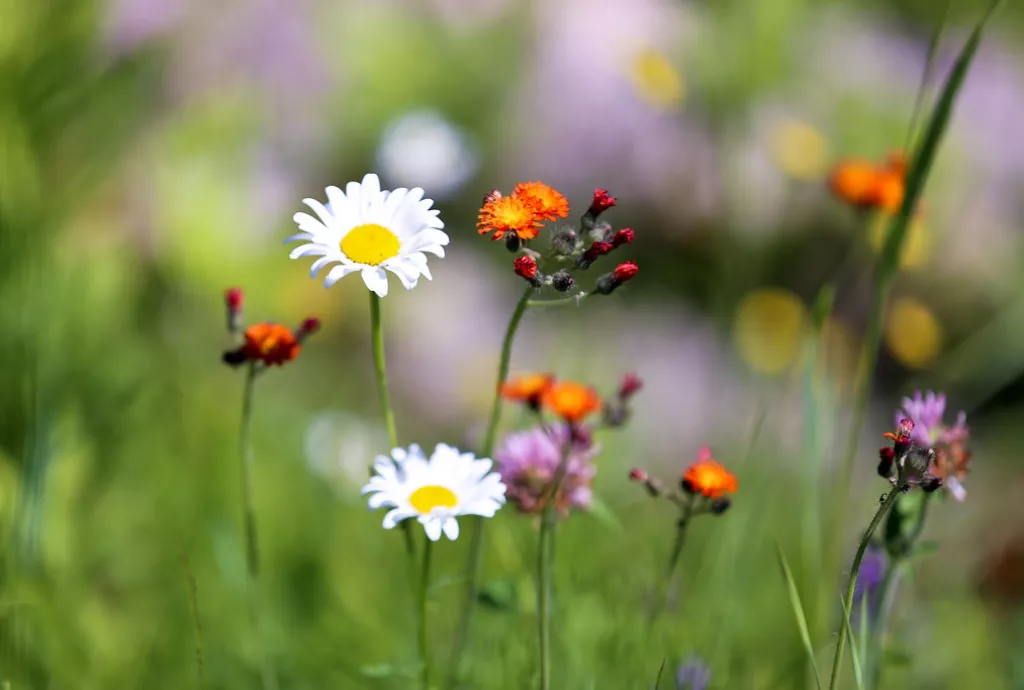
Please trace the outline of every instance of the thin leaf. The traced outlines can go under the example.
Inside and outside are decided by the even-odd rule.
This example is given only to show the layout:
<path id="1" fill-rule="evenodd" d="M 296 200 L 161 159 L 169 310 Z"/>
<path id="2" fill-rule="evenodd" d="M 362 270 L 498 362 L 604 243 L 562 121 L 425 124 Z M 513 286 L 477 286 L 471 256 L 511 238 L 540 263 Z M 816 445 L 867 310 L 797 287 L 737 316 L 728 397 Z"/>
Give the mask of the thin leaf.
<path id="1" fill-rule="evenodd" d="M 813 671 L 817 688 L 821 690 L 821 682 L 814 651 L 798 590 L 790 568 L 777 541 L 776 550 L 778 561 L 786 583 L 790 601 L 805 650 Z"/>
<path id="2" fill-rule="evenodd" d="M 855 683 L 858 690 L 864 690 L 862 665 L 861 664 L 861 655 L 855 642 L 855 638 L 849 622 L 850 612 L 847 608 L 842 596 L 839 596 L 844 615 L 843 621 L 847 631 L 847 636 L 850 644 L 852 660 L 854 669 Z M 862 601 L 866 599 L 866 596 L 861 596 Z M 864 624 L 862 620 L 861 624 L 862 632 Z"/>
<path id="3" fill-rule="evenodd" d="M 859 653 L 861 658 L 867 660 L 868 658 L 868 639 L 869 635 L 868 616 L 868 598 L 865 594 L 860 597 L 859 616 Z"/>
<path id="4" fill-rule="evenodd" d="M 879 280 L 880 285 L 895 272 L 907 230 L 929 174 L 939 145 L 946 131 L 956 99 L 966 77 L 967 72 L 978 48 L 985 25 L 1004 0 L 995 0 L 974 29 L 961 51 L 948 77 L 925 129 L 907 175 L 905 195 L 901 209 L 891 224 L 882 255 Z"/>
<path id="5" fill-rule="evenodd" d="M 930 81 L 933 75 L 939 46 L 941 42 L 949 12 L 951 0 L 946 0 L 941 14 L 930 38 L 926 60 L 919 88 L 917 93 L 907 134 L 906 146 L 909 148 L 914 137 Z"/>
<path id="6" fill-rule="evenodd" d="M 653 690 L 659 690 L 665 667 L 667 659 L 663 658 L 663 660 L 660 666 L 655 685 Z"/>

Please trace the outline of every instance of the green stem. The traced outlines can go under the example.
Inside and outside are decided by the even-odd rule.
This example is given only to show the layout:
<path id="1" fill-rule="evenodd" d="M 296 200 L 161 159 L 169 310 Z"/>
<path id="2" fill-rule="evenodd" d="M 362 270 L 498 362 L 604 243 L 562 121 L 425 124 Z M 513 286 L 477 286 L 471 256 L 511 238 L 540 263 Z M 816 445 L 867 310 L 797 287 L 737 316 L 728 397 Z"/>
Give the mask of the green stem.
<path id="1" fill-rule="evenodd" d="M 872 647 L 870 657 L 866 660 L 869 665 L 867 676 L 869 688 L 877 688 L 880 682 L 884 664 L 884 652 L 888 625 L 895 602 L 899 581 L 906 563 L 902 558 L 894 558 L 887 568 L 879 587 L 880 605 L 876 620 L 873 626 Z"/>
<path id="2" fill-rule="evenodd" d="M 420 609 L 419 624 L 419 646 L 421 666 L 421 682 L 422 690 L 430 690 L 430 659 L 428 637 L 428 599 L 432 549 L 433 543 L 429 539 L 425 539 L 422 560 L 422 566 L 419 593 L 419 605 Z"/>
<path id="3" fill-rule="evenodd" d="M 449 665 L 448 687 L 454 686 L 458 677 L 459 667 L 471 625 L 473 611 L 478 595 L 479 568 L 482 554 L 484 519 L 477 517 L 472 519 L 472 528 L 466 571 L 466 582 L 459 621 L 455 634 Z M 531 285 L 524 292 L 511 315 L 503 340 L 493 400 L 488 424 L 480 450 L 480 457 L 489 458 L 493 452 L 502 409 L 501 387 L 508 377 L 512 347 L 519 324 L 529 304 L 534 289 Z"/>
<path id="4" fill-rule="evenodd" d="M 189 602 L 195 640 L 195 652 L 198 681 L 201 688 L 206 686 L 206 679 L 202 635 L 202 630 L 198 599 L 198 590 L 196 580 L 192 571 L 187 553 L 183 544 L 180 548 L 180 560 L 187 582 Z"/>
<path id="5" fill-rule="evenodd" d="M 558 491 L 566 473 L 573 440 L 573 430 L 570 426 L 567 439 L 562 450 L 562 456 L 542 511 L 538 548 L 537 577 L 538 634 L 540 673 L 540 690 L 550 690 L 550 613 L 554 551 L 553 545 L 554 531 L 557 524 L 556 512 Z"/>
<path id="6" fill-rule="evenodd" d="M 260 645 L 264 647 L 261 632 L 257 601 L 257 589 L 260 563 L 254 501 L 254 459 L 251 441 L 251 422 L 256 378 L 259 372 L 256 361 L 251 361 L 246 370 L 242 407 L 242 416 L 239 437 L 239 450 L 241 463 L 244 534 L 245 541 L 249 615 L 252 629 L 261 640 Z M 263 657 L 262 683 L 265 690 L 271 690 L 277 687 L 276 677 L 264 648 Z"/>
<path id="7" fill-rule="evenodd" d="M 868 675 L 870 688 L 878 688 L 884 668 L 884 652 L 888 629 L 896 599 L 896 595 L 901 577 L 908 564 L 905 556 L 895 556 L 889 563 L 879 588 L 880 606 L 877 618 L 874 624 L 873 647 L 869 662 L 870 666 Z M 911 554 L 924 529 L 931 494 L 924 493 L 917 511 L 914 528 L 907 538 L 907 553 Z"/>
<path id="8" fill-rule="evenodd" d="M 680 560 L 685 542 L 686 531 L 691 511 L 689 503 L 677 523 L 675 534 L 665 574 L 664 589 L 652 616 L 652 624 L 661 611 L 668 608 L 669 598 L 671 594 L 674 577 Z"/>
<path id="9" fill-rule="evenodd" d="M 852 565 L 844 601 L 844 619 L 839 628 L 839 635 L 833 662 L 829 690 L 835 690 L 838 682 L 847 635 L 848 621 L 849 612 L 852 607 L 852 601 L 858 574 L 862 559 L 873 534 L 881 522 L 895 503 L 900 493 L 900 486 L 894 486 L 883 500 L 863 536 L 858 548 Z"/>
<path id="10" fill-rule="evenodd" d="M 581 292 L 571 297 L 555 299 L 539 300 L 527 300 L 527 306 L 534 307 L 542 307 L 565 306 L 573 305 L 578 306 L 580 301 L 588 295 L 584 292 Z M 528 292 L 532 292 L 532 289 Z"/>
<path id="11" fill-rule="evenodd" d="M 392 449 L 398 446 L 397 428 L 389 394 L 381 317 L 380 297 L 370 290 L 370 306 L 372 345 L 379 399 L 385 426 Z"/>
<path id="12" fill-rule="evenodd" d="M 392 449 L 398 447 L 397 427 L 389 393 L 384 345 L 380 297 L 370 290 L 371 337 L 377 389 L 389 443 Z M 415 547 L 409 519 L 400 523 L 403 533 L 405 548 L 411 563 L 415 561 Z M 372 475 L 372 465 L 370 469 Z"/>

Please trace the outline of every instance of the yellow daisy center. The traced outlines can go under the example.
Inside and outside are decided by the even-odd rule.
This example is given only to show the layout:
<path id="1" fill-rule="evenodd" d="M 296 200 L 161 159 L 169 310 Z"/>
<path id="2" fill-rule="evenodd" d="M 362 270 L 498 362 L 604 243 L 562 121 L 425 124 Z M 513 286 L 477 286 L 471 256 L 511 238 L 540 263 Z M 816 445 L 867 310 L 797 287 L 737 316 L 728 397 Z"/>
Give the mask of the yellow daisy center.
<path id="1" fill-rule="evenodd" d="M 386 260 L 398 255 L 400 248 L 400 242 L 397 236 L 389 229 L 378 224 L 370 223 L 356 226 L 341 240 L 340 247 L 343 253 L 354 262 L 374 266 L 381 264 Z"/>
<path id="2" fill-rule="evenodd" d="M 457 496 L 449 489 L 439 485 L 428 485 L 421 487 L 411 494 L 409 501 L 413 508 L 418 512 L 425 515 L 430 513 L 434 508 L 441 507 L 451 508 L 457 504 Z"/>

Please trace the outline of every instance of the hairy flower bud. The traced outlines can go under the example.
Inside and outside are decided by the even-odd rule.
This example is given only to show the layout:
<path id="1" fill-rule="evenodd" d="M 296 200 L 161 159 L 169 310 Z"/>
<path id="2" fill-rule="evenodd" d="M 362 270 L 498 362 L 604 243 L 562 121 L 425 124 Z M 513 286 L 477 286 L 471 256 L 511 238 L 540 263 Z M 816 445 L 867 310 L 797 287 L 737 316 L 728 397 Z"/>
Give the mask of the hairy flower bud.
<path id="1" fill-rule="evenodd" d="M 515 273 L 521 277 L 535 285 L 538 283 L 537 275 L 538 273 L 536 261 L 530 256 L 519 256 L 513 263 Z"/>
<path id="2" fill-rule="evenodd" d="M 517 233 L 513 232 L 510 232 L 505 234 L 505 244 L 506 248 L 509 252 L 516 253 L 519 251 L 522 246 L 522 241 Z"/>
<path id="3" fill-rule="evenodd" d="M 574 287 L 575 281 L 569 270 L 563 269 L 552 274 L 552 285 L 558 292 L 566 292 Z"/>
<path id="4" fill-rule="evenodd" d="M 619 230 L 615 233 L 611 240 L 613 247 L 617 248 L 623 245 L 632 243 L 635 239 L 635 232 L 631 229 L 628 228 Z"/>
<path id="5" fill-rule="evenodd" d="M 578 236 L 576 230 L 572 226 L 566 225 L 561 227 L 553 233 L 551 240 L 552 248 L 556 256 L 572 256 L 577 250 Z"/>

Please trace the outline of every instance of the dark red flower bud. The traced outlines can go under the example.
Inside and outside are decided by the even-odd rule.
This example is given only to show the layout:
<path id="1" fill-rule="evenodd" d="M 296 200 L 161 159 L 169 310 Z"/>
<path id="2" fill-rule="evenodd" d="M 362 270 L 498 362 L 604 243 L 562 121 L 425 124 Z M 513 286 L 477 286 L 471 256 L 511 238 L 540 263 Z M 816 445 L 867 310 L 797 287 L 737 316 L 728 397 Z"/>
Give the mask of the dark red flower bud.
<path id="1" fill-rule="evenodd" d="M 726 511 L 731 505 L 731 501 L 727 498 L 723 497 L 712 501 L 710 505 L 711 514 L 720 515 Z"/>
<path id="2" fill-rule="evenodd" d="M 225 293 L 225 303 L 229 310 L 236 311 L 241 309 L 243 303 L 244 295 L 240 288 L 230 288 Z"/>
<path id="3" fill-rule="evenodd" d="M 628 261 L 621 264 L 614 269 L 613 273 L 614 279 L 620 283 L 622 283 L 629 281 L 638 273 L 639 269 L 636 263 L 632 261 Z"/>
<path id="4" fill-rule="evenodd" d="M 877 471 L 880 476 L 887 479 L 891 477 L 892 470 L 895 459 L 896 453 L 894 449 L 890 447 L 884 447 L 879 450 L 880 461 L 878 465 Z"/>
<path id="5" fill-rule="evenodd" d="M 630 480 L 635 481 L 644 482 L 648 481 L 648 474 L 643 470 L 639 468 L 634 468 L 630 470 L 629 475 Z"/>
<path id="6" fill-rule="evenodd" d="M 224 296 L 226 309 L 226 323 L 229 333 L 236 335 L 242 330 L 242 307 L 244 299 L 244 294 L 240 288 L 231 288 L 226 291 Z"/>
<path id="7" fill-rule="evenodd" d="M 319 319 L 314 317 L 307 317 L 300 325 L 296 332 L 296 338 L 301 343 L 304 339 L 318 331 L 321 327 L 321 323 Z"/>
<path id="8" fill-rule="evenodd" d="M 596 188 L 594 194 L 593 198 L 586 214 L 595 217 L 599 215 L 608 209 L 614 207 L 616 203 L 616 198 L 611 196 L 606 189 Z"/>
<path id="9" fill-rule="evenodd" d="M 535 281 L 537 274 L 537 265 L 535 261 L 532 257 L 523 255 L 517 258 L 513 263 L 515 273 L 521 277 L 531 282 Z"/>
<path id="10" fill-rule="evenodd" d="M 641 389 L 643 385 L 642 381 L 636 374 L 628 373 L 623 378 L 619 386 L 618 397 L 622 400 L 626 400 L 631 397 Z"/>
<path id="11" fill-rule="evenodd" d="M 601 256 L 608 253 L 614 249 L 613 245 L 609 242 L 603 241 L 594 241 L 592 245 L 577 258 L 576 267 L 580 269 L 586 269 Z"/>
<path id="12" fill-rule="evenodd" d="M 483 200 L 483 205 L 486 205 L 502 197 L 502 193 L 496 189 L 492 189 L 484 195 Z"/>
<path id="13" fill-rule="evenodd" d="M 626 228 L 627 229 L 622 229 L 616 232 L 612 238 L 612 243 L 613 247 L 617 248 L 623 245 L 632 243 L 635 239 L 635 233 L 632 229 Z"/>

